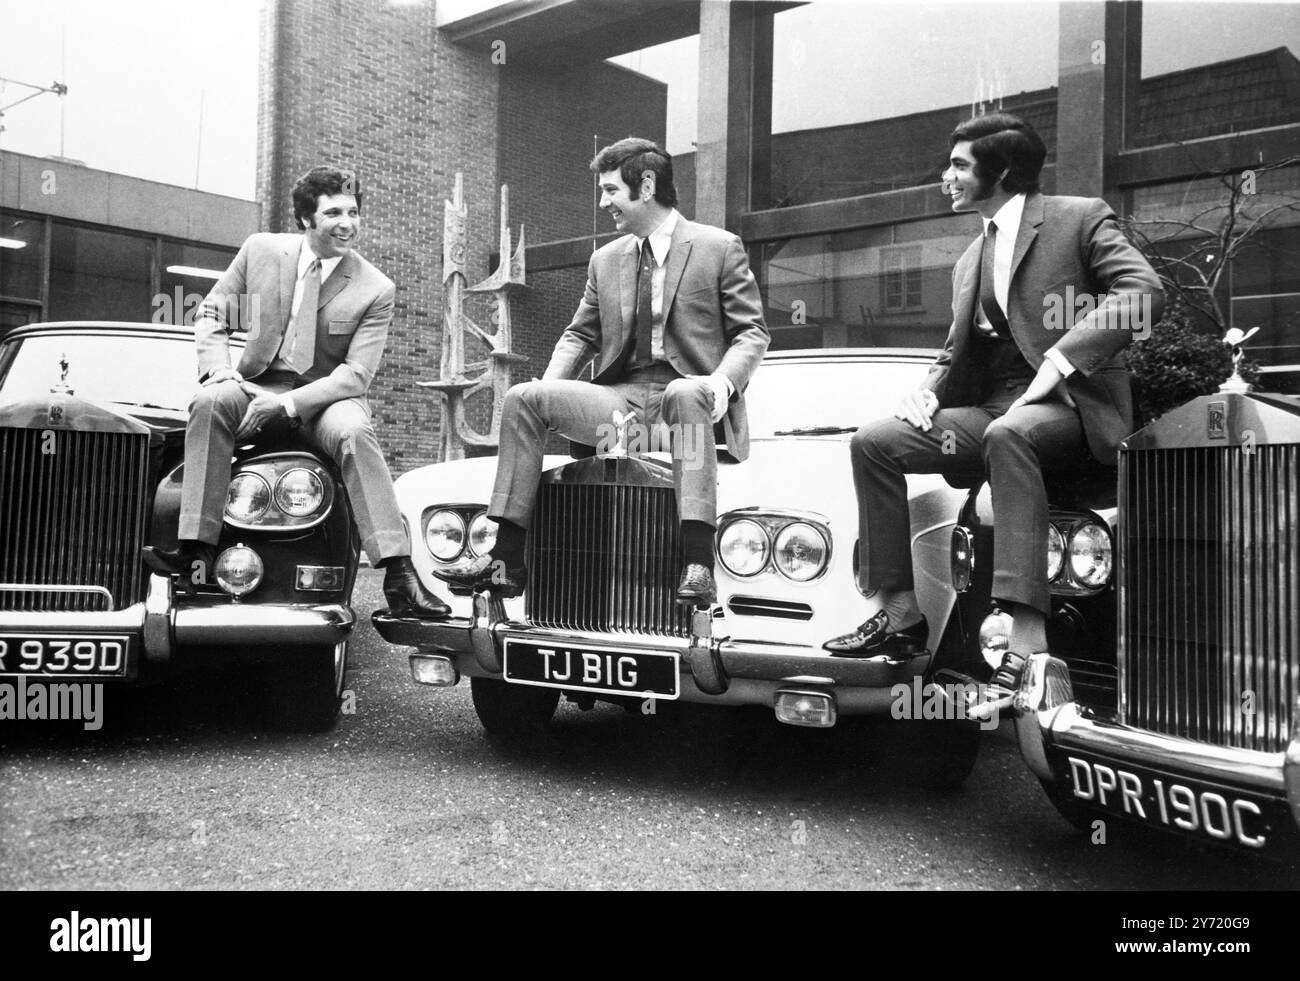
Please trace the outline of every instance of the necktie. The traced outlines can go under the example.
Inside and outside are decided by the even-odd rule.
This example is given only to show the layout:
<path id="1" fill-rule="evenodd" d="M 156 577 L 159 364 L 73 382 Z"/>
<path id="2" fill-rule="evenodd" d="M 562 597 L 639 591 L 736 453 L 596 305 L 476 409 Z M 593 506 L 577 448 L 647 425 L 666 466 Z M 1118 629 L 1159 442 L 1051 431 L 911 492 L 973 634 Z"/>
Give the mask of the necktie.
<path id="1" fill-rule="evenodd" d="M 311 367 L 314 361 L 314 354 L 317 310 L 321 280 L 319 259 L 315 259 L 309 266 L 303 280 L 301 299 L 296 313 L 292 316 L 280 349 L 280 357 L 298 374 L 305 374 Z"/>
<path id="2" fill-rule="evenodd" d="M 635 338 L 634 367 L 649 367 L 652 363 L 653 312 L 652 307 L 652 281 L 655 268 L 656 267 L 648 236 L 642 244 L 637 281 L 637 297 L 634 328 Z"/>
<path id="3" fill-rule="evenodd" d="M 991 220 L 982 247 L 979 298 L 981 307 L 988 322 L 999 337 L 1011 338 L 1010 327 L 1004 312 L 996 300 L 994 281 L 994 261 L 997 226 Z"/>

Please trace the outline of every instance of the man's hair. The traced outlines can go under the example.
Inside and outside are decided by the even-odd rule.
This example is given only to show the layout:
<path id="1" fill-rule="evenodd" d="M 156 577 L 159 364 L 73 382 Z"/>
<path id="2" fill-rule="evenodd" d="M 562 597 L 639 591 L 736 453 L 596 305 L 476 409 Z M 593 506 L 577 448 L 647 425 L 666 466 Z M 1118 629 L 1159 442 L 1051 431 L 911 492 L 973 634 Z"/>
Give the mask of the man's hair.
<path id="1" fill-rule="evenodd" d="M 317 166 L 299 177 L 292 190 L 292 200 L 294 216 L 300 228 L 308 228 L 308 221 L 315 213 L 319 197 L 323 195 L 348 194 L 355 196 L 359 210 L 363 199 L 359 180 L 354 172 L 325 166 Z"/>
<path id="2" fill-rule="evenodd" d="M 590 169 L 597 174 L 618 170 L 623 181 L 635 196 L 646 171 L 653 173 L 655 180 L 655 201 L 666 207 L 675 207 L 677 203 L 677 194 L 673 180 L 672 158 L 662 147 L 650 140 L 628 137 L 602 149 L 591 162 Z"/>
<path id="3" fill-rule="evenodd" d="M 1039 176 L 1046 157 L 1046 148 L 1042 139 L 1031 126 L 1018 117 L 1005 113 L 990 113 L 970 119 L 958 125 L 950 136 L 950 147 L 964 141 L 970 141 L 978 177 L 994 182 L 1006 170 L 1002 185 L 1004 190 L 1012 194 L 1037 191 L 1039 187 Z"/>

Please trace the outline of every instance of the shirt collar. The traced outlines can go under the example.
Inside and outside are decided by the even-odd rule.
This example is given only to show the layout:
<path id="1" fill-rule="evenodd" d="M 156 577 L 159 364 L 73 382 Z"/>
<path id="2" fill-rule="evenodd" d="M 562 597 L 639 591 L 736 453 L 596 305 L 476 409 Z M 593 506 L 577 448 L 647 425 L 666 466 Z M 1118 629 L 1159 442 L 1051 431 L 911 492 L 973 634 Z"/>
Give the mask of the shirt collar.
<path id="1" fill-rule="evenodd" d="M 1010 231 L 1013 235 L 1018 231 L 1026 200 L 1026 194 L 1022 192 L 1013 196 L 996 212 L 992 219 L 983 219 L 984 232 L 987 236 L 989 221 L 995 221 L 1000 232 Z"/>
<path id="2" fill-rule="evenodd" d="M 655 258 L 657 265 L 661 266 L 665 264 L 668 253 L 679 215 L 676 209 L 672 209 L 660 226 L 649 235 L 651 250 Z M 637 238 L 638 253 L 645 239 Z"/>
<path id="3" fill-rule="evenodd" d="M 302 279 L 313 260 L 317 258 L 310 248 L 305 238 L 301 249 L 297 267 L 297 278 Z M 321 282 L 325 281 L 342 260 L 342 256 L 321 259 Z"/>

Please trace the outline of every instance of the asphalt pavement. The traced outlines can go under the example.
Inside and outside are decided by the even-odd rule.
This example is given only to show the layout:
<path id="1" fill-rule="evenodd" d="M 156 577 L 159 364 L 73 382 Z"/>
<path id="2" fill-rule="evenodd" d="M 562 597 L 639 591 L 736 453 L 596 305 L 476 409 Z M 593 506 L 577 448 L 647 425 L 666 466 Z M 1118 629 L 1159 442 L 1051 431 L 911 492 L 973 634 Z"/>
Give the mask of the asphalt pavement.
<path id="1" fill-rule="evenodd" d="M 985 738 L 974 773 L 962 790 L 946 793 L 918 787 L 902 727 L 842 726 L 825 732 L 781 726 L 768 714 L 666 704 L 651 717 L 604 705 L 586 713 L 563 701 L 549 736 L 525 747 L 504 748 L 486 739 L 473 712 L 467 681 L 449 691 L 424 688 L 410 681 L 404 651 L 382 642 L 364 615 L 352 647 L 349 711 L 331 733 L 299 736 L 267 730 L 258 687 L 242 674 L 204 674 L 110 699 L 104 729 L 91 733 L 69 723 L 0 722 L 0 889 L 804 889 L 1003 890 L 1296 888 L 1300 870 L 1114 823 L 1083 837 L 1060 818 L 1021 762 L 1006 728 Z M 378 574 L 365 569 L 354 600 L 365 613 L 380 603 Z"/>

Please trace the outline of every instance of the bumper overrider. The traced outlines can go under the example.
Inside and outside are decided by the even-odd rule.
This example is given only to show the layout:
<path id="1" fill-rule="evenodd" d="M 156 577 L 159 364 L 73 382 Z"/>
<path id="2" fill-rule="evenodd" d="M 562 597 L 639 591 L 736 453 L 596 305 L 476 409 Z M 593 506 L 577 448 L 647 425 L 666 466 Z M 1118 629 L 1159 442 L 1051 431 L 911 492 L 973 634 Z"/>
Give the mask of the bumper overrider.
<path id="1" fill-rule="evenodd" d="M 1286 749 L 1275 753 L 1225 747 L 1151 732 L 1102 719 L 1075 704 L 1067 663 L 1046 653 L 1030 656 L 1011 706 L 1020 752 L 1030 769 L 1067 804 L 1206 841 L 1290 858 L 1300 852 L 1300 703 L 1295 707 L 1293 728 Z"/>
<path id="2" fill-rule="evenodd" d="M 501 602 L 485 592 L 474 595 L 473 616 L 434 621 L 397 617 L 381 610 L 371 616 L 378 633 L 391 644 L 417 649 L 409 655 L 412 678 L 421 684 L 455 686 L 462 675 L 497 678 L 582 693 L 675 699 L 724 705 L 762 704 L 773 707 L 780 722 L 819 727 L 833 726 L 840 711 L 856 714 L 888 712 L 894 685 L 910 683 L 929 667 L 930 657 L 852 659 L 833 657 L 816 648 L 734 639 L 719 634 L 725 621 L 719 607 L 692 612 L 690 637 L 566 631 L 507 619 Z M 675 682 L 654 691 L 638 688 L 636 675 L 619 676 L 618 665 L 632 655 L 675 659 L 667 669 Z M 566 685 L 508 664 L 512 649 L 555 671 L 550 677 L 575 677 L 588 661 L 598 684 Z"/>
<path id="3" fill-rule="evenodd" d="M 346 638 L 355 624 L 355 613 L 344 604 L 303 605 L 235 603 L 225 595 L 206 594 L 178 603 L 171 578 L 152 574 L 145 600 L 118 611 L 88 612 L 50 612 L 0 611 L 0 634 L 36 639 L 55 638 L 76 642 L 78 638 L 119 638 L 124 649 L 124 665 L 113 672 L 41 671 L 28 676 L 45 680 L 135 680 L 143 663 L 165 665 L 178 660 L 178 653 L 190 648 L 228 648 L 242 656 L 250 651 L 278 646 L 333 645 Z"/>

